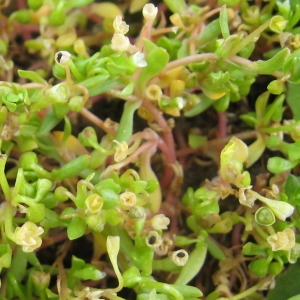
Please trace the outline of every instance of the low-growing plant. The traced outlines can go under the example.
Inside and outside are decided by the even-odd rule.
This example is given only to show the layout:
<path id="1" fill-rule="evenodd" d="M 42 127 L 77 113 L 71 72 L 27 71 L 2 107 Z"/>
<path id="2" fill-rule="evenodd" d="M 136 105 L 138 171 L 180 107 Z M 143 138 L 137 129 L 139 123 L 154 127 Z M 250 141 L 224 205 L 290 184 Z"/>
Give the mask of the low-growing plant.
<path id="1" fill-rule="evenodd" d="M 246 1 L 242 0 L 194 1 L 174 0 L 155 1 L 155 5 L 147 1 L 102 2 L 91 0 L 20 0 L 16 2 L 7 0 L 0 4 L 0 185 L 1 189 L 0 220 L 1 228 L 0 261 L 1 280 L 0 299 L 205 299 L 210 300 L 237 299 L 299 299 L 300 291 L 297 282 L 300 252 L 299 236 L 300 190 L 300 113 L 298 99 L 300 76 L 300 5 L 297 0 Z M 285 278 L 289 278 L 289 288 L 282 288 Z"/>

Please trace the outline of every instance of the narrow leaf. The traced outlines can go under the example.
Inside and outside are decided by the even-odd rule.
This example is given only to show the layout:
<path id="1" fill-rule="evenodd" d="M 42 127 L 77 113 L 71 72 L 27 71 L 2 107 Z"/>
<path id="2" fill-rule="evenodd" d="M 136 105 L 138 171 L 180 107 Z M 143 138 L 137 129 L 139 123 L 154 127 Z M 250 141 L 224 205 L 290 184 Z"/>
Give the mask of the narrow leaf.
<path id="1" fill-rule="evenodd" d="M 46 84 L 46 82 L 37 72 L 26 70 L 18 70 L 18 74 L 21 78 L 29 80 L 36 83 Z"/>

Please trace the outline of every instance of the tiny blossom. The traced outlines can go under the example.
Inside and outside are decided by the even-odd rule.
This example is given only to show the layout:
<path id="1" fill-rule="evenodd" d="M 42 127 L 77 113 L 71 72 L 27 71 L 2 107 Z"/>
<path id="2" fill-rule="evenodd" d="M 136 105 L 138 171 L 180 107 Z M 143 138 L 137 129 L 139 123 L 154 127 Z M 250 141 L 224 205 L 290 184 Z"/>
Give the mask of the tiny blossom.
<path id="1" fill-rule="evenodd" d="M 292 229 L 288 228 L 287 228 L 281 232 L 277 232 L 277 233 L 272 235 L 267 238 L 267 241 L 270 245 L 272 249 L 272 251 L 287 250 L 291 250 L 295 245 L 295 233 Z"/>
<path id="2" fill-rule="evenodd" d="M 127 142 L 124 141 L 122 142 L 121 143 L 115 140 L 114 141 L 116 144 L 117 142 L 116 152 L 115 150 L 114 159 L 117 162 L 119 162 L 123 160 L 127 157 L 128 153 L 128 146 Z"/>
<path id="3" fill-rule="evenodd" d="M 147 62 L 144 59 L 144 53 L 143 53 L 139 51 L 137 52 L 136 53 L 132 55 L 132 59 L 134 64 L 139 67 L 145 67 L 147 66 Z"/>
<path id="4" fill-rule="evenodd" d="M 120 202 L 120 204 L 123 209 L 129 209 L 136 205 L 136 194 L 132 192 L 128 191 L 125 192 L 120 195 L 121 204 Z"/>
<path id="5" fill-rule="evenodd" d="M 165 230 L 169 224 L 170 223 L 170 219 L 164 215 L 163 214 L 159 214 L 155 216 L 151 219 L 151 225 L 154 229 L 159 230 Z"/>
<path id="6" fill-rule="evenodd" d="M 98 212 L 102 209 L 103 203 L 104 202 L 102 197 L 97 194 L 93 193 L 86 198 L 85 203 L 86 206 L 89 212 L 93 213 L 97 213 Z"/>
<path id="7" fill-rule="evenodd" d="M 188 260 L 189 256 L 186 250 L 180 249 L 182 250 L 179 250 L 172 252 L 171 257 L 172 261 L 177 265 L 180 266 L 184 266 Z"/>
<path id="8" fill-rule="evenodd" d="M 56 63 L 64 65 L 65 64 L 70 61 L 72 54 L 67 51 L 60 51 L 55 54 L 55 59 Z"/>
<path id="9" fill-rule="evenodd" d="M 153 21 L 156 17 L 158 12 L 158 8 L 151 3 L 144 5 L 143 10 L 142 12 L 145 19 L 145 20 L 149 21 Z"/>
<path id="10" fill-rule="evenodd" d="M 21 226 L 23 227 L 17 227 L 14 234 L 15 236 L 15 240 L 14 238 L 15 243 L 21 246 L 24 252 L 31 252 L 40 247 L 42 243 L 42 238 L 41 240 L 40 236 L 44 231 L 43 227 L 37 226 L 35 223 L 28 221 Z"/>
<path id="11" fill-rule="evenodd" d="M 129 27 L 126 23 L 125 21 L 122 21 L 122 17 L 123 16 L 119 15 L 115 17 L 113 24 L 114 32 L 116 33 L 125 34 L 129 31 Z"/>
<path id="12" fill-rule="evenodd" d="M 130 42 L 128 37 L 127 37 L 123 34 L 119 33 L 115 33 L 112 38 L 111 43 L 111 48 L 115 51 L 126 51 L 128 50 L 130 46 Z"/>

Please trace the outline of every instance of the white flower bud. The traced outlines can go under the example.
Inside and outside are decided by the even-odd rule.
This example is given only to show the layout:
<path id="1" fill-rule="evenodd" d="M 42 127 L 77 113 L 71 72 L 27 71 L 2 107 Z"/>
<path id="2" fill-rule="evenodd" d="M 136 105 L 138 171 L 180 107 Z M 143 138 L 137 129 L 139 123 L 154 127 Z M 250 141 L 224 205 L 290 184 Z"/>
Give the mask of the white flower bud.
<path id="1" fill-rule="evenodd" d="M 115 17 L 113 24 L 114 32 L 116 33 L 125 34 L 129 31 L 129 27 L 126 23 L 125 21 L 122 21 L 122 17 L 123 16 L 119 15 Z"/>
<path id="2" fill-rule="evenodd" d="M 144 5 L 143 10 L 142 12 L 145 19 L 145 20 L 149 21 L 153 21 L 156 17 L 158 12 L 158 8 L 151 3 Z"/>

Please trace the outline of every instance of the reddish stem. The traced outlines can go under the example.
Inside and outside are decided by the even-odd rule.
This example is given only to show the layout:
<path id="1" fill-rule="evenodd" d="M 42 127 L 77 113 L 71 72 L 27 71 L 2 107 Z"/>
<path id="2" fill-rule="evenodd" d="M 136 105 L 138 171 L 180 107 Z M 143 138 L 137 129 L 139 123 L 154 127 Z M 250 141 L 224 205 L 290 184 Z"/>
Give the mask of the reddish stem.
<path id="1" fill-rule="evenodd" d="M 218 122 L 219 136 L 222 138 L 227 136 L 227 113 L 225 112 L 218 112 Z"/>
<path id="2" fill-rule="evenodd" d="M 173 164 L 176 162 L 175 145 L 174 138 L 171 130 L 161 111 L 149 101 L 145 100 L 143 102 L 144 107 L 154 116 L 157 123 L 163 131 L 163 139 L 160 139 L 158 145 L 159 149 L 163 152 L 167 163 L 164 173 L 161 179 L 161 186 L 165 187 L 169 186 L 174 176 L 174 172 L 171 166 Z"/>

